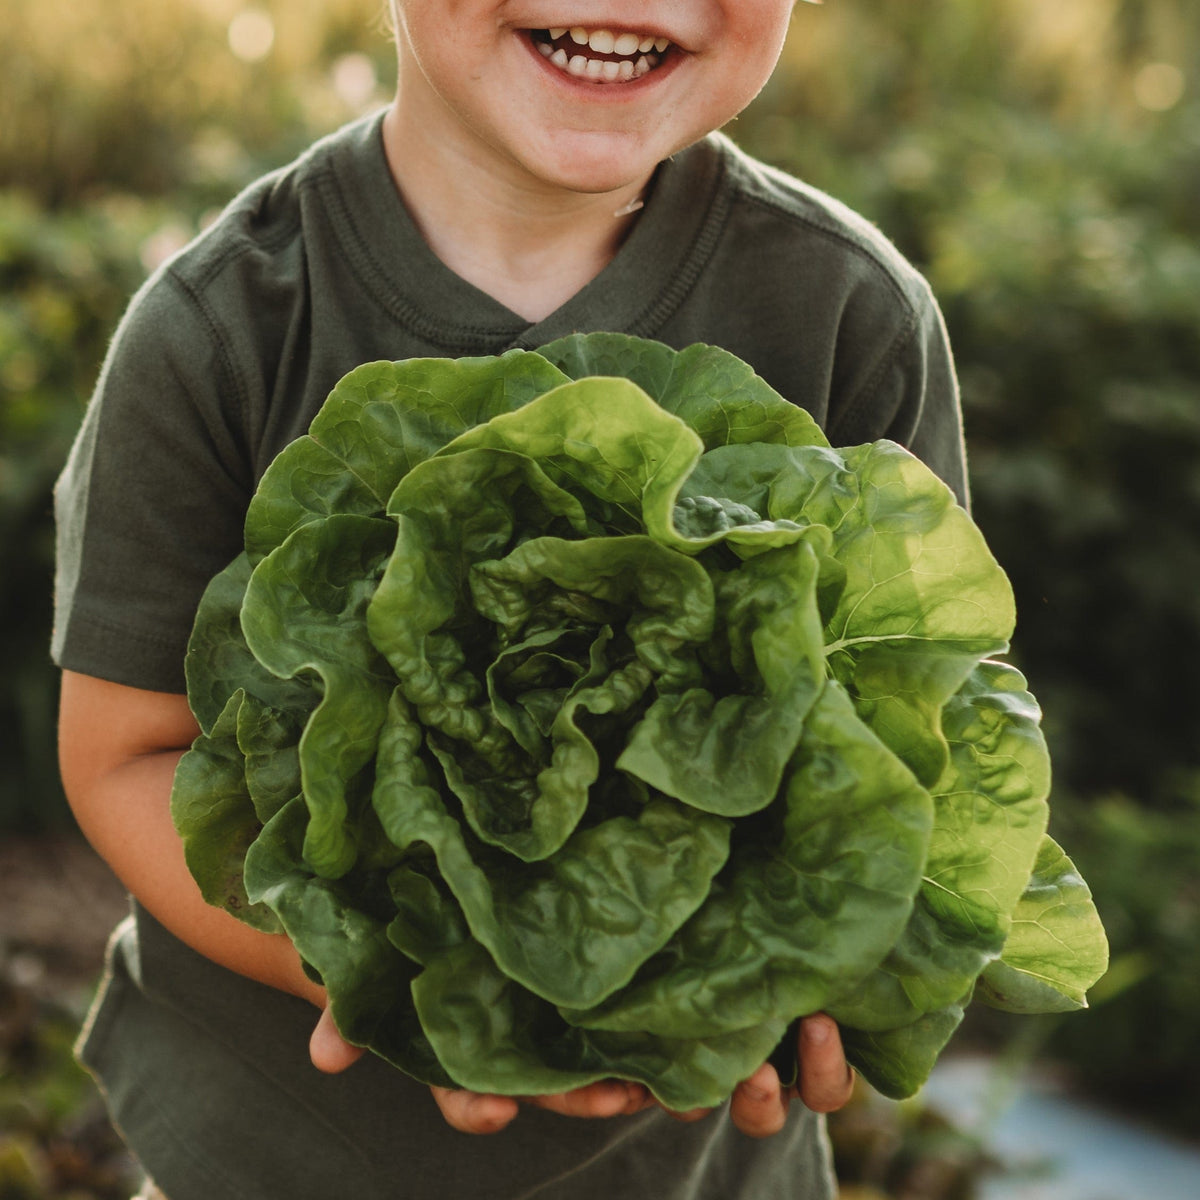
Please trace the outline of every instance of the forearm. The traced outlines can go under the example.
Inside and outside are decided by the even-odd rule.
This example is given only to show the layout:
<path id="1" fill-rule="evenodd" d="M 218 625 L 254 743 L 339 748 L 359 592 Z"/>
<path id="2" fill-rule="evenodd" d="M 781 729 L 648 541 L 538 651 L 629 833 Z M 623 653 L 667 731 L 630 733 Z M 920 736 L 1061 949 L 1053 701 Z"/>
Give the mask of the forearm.
<path id="1" fill-rule="evenodd" d="M 82 832 L 131 893 L 163 925 L 192 948 L 223 967 L 321 1005 L 325 993 L 304 974 L 298 954 L 285 936 L 261 933 L 205 902 L 187 867 L 182 844 L 170 817 L 170 796 L 175 768 L 195 730 L 183 699 L 136 692 L 68 673 L 64 678 L 63 707 L 65 734 L 61 751 L 64 787 Z"/>

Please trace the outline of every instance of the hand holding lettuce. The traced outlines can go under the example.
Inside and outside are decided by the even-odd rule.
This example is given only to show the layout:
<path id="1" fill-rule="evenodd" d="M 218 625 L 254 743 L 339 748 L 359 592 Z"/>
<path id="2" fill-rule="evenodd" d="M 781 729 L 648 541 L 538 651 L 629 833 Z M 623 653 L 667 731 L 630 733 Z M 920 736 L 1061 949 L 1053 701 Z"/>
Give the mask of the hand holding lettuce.
<path id="1" fill-rule="evenodd" d="M 1035 703 L 1018 672 L 990 658 L 1006 650 L 1014 619 L 1010 587 L 967 515 L 923 464 L 888 441 L 835 451 L 812 420 L 727 353 L 598 333 L 494 358 L 366 364 L 340 381 L 306 435 L 283 451 L 267 471 L 246 517 L 246 550 L 206 591 L 187 657 L 189 696 L 203 733 L 179 768 L 172 806 L 192 870 L 207 899 L 260 928 L 286 931 L 325 986 L 341 1033 L 425 1082 L 507 1094 L 564 1091 L 610 1075 L 644 1082 L 668 1108 L 716 1104 L 766 1059 L 794 1018 L 823 1008 L 840 1020 L 849 1058 L 883 1092 L 904 1096 L 918 1089 L 972 996 L 1019 1011 L 1076 1008 L 1105 965 L 1106 943 L 1085 885 L 1046 833 L 1049 766 Z"/>

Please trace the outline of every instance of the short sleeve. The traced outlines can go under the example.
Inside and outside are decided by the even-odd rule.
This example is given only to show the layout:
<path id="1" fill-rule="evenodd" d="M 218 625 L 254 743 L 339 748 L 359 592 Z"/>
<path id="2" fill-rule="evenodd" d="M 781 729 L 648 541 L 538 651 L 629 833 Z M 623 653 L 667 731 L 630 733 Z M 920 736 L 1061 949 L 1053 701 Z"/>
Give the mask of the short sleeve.
<path id="1" fill-rule="evenodd" d="M 238 553 L 252 483 L 243 431 L 245 402 L 216 324 L 181 282 L 165 271 L 150 280 L 134 299 L 115 336 L 68 461 L 56 487 L 57 560 L 52 655 L 61 667 L 132 686 L 176 693 L 185 691 L 183 661 L 197 604 L 207 582 Z"/>
<path id="2" fill-rule="evenodd" d="M 953 357 L 943 317 L 925 281 L 915 276 L 915 285 L 907 295 L 906 316 L 890 340 L 878 343 L 875 355 L 863 372 L 861 386 L 843 407 L 829 433 L 834 444 L 849 444 L 885 437 L 902 444 L 934 471 L 952 490 L 963 507 L 969 507 L 969 489 L 960 397 Z"/>

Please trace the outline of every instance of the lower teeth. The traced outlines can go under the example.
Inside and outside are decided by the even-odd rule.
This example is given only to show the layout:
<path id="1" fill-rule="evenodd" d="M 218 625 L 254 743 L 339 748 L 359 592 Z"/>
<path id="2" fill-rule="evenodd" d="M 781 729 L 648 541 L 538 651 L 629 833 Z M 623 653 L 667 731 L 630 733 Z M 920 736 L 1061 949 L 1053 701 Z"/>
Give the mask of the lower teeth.
<path id="1" fill-rule="evenodd" d="M 656 53 L 643 54 L 635 58 L 618 58 L 606 59 L 590 58 L 582 54 L 569 55 L 563 47 L 555 48 L 550 42 L 535 40 L 535 44 L 539 52 L 557 67 L 572 76 L 598 82 L 622 82 L 642 77 L 659 64 L 661 56 Z"/>

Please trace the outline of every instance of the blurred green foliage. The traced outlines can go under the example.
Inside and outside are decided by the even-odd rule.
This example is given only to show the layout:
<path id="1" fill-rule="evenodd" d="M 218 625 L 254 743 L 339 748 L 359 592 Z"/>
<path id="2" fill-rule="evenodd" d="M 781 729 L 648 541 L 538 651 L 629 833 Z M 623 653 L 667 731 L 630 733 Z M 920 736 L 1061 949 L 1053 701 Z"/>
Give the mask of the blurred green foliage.
<path id="1" fill-rule="evenodd" d="M 1181 787 L 1174 801 L 1152 811 L 1116 794 L 1085 804 L 1074 800 L 1059 804 L 1056 820 L 1097 897 L 1112 947 L 1112 966 L 1093 994 L 1091 1008 L 1055 1022 L 1047 1044 L 1052 1053 L 1071 1062 L 1081 1082 L 1091 1091 L 1104 1094 L 1143 1119 L 1153 1118 L 1193 1137 L 1200 1128 L 1200 1094 L 1195 1083 L 1200 1057 L 1200 880 L 1200 782 Z"/>
<path id="2" fill-rule="evenodd" d="M 944 307 L 962 376 L 976 515 L 1017 589 L 1019 625 L 1014 654 L 1044 705 L 1070 843 L 1097 893 L 1129 986 L 1085 1017 L 1065 1021 L 1054 1045 L 1122 1094 L 1157 1095 L 1186 1109 L 1200 1061 L 1196 1024 L 1200 899 L 1184 880 L 1200 849 L 1190 800 L 1200 788 L 1200 705 L 1191 686 L 1200 655 L 1200 33 L 1190 0 L 842 0 L 798 8 L 782 66 L 764 94 L 730 131 L 746 148 L 832 192 L 877 222 L 928 274 Z M 50 493 L 115 321 L 137 282 L 241 185 L 339 123 L 386 100 L 394 69 L 378 0 L 124 0 L 119 6 L 61 0 L 9 0 L 0 52 L 0 513 L 0 719 L 10 751 L 0 778 L 0 830 L 66 819 L 53 768 L 54 673 L 47 659 L 52 548 Z"/>
<path id="3" fill-rule="evenodd" d="M 0 550 L 5 566 L 0 578 L 0 656 L 6 665 L 0 683 L 0 721 L 8 748 L 0 778 L 0 824 L 10 828 L 58 823 L 66 819 L 54 752 L 55 675 L 46 658 L 53 562 L 53 530 L 50 489 L 64 461 L 111 330 L 140 275 L 139 246 L 151 229 L 148 211 L 142 205 L 108 205 L 70 211 L 49 219 L 21 192 L 0 192 Z"/>
<path id="4" fill-rule="evenodd" d="M 141 1174 L 108 1120 L 101 1095 L 92 1080 L 71 1056 L 82 1013 L 74 1006 L 53 1000 L 22 980 L 30 962 L 0 947 L 0 1199 L 5 1200 L 126 1200 L 138 1186 Z"/>

